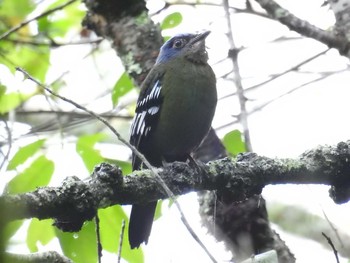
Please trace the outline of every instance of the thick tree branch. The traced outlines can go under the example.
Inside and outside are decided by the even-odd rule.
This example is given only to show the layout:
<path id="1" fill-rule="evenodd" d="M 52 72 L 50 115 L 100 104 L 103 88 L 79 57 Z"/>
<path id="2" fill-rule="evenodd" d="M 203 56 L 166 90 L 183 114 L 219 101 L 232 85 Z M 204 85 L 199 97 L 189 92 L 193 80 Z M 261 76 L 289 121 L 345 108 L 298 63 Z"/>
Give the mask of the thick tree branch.
<path id="1" fill-rule="evenodd" d="M 334 13 L 336 19 L 335 28 L 336 33 L 337 33 L 350 39 L 350 18 L 349 14 L 350 10 L 350 1 L 348 0 L 330 0 L 326 2 L 330 5 L 330 6 Z"/>
<path id="2" fill-rule="evenodd" d="M 290 29 L 297 32 L 302 35 L 308 37 L 312 38 L 322 43 L 327 45 L 329 47 L 337 49 L 341 54 L 350 57 L 349 51 L 350 47 L 350 41 L 346 37 L 342 35 L 338 35 L 334 32 L 321 29 L 313 25 L 308 22 L 297 17 L 288 11 L 272 0 L 256 0 L 261 6 L 261 7 L 265 9 L 269 15 L 280 22 L 285 25 Z"/>
<path id="3" fill-rule="evenodd" d="M 60 263 L 72 263 L 74 262 L 69 259 L 61 255 L 55 251 L 50 251 L 46 252 L 39 253 L 25 254 L 21 254 L 5 253 L 4 257 L 5 261 L 5 262 L 18 263 L 45 263 L 49 262 Z"/>
<path id="4" fill-rule="evenodd" d="M 234 200 L 239 201 L 260 194 L 265 185 L 274 184 L 325 184 L 331 186 L 330 195 L 336 203 L 347 202 L 350 198 L 350 141 L 341 142 L 336 146 L 320 146 L 304 153 L 298 159 L 275 159 L 259 156 L 253 153 L 246 153 L 239 155 L 236 159 L 226 158 L 208 163 L 204 168 L 201 176 L 186 163 L 172 163 L 163 169 L 159 169 L 159 174 L 175 195 L 181 195 L 192 191 L 213 190 L 224 193 Z M 7 220 L 36 217 L 40 219 L 54 218 L 58 227 L 66 231 L 78 231 L 85 220 L 92 220 L 98 208 L 102 208 L 117 204 L 131 204 L 139 202 L 147 202 L 168 197 L 149 170 L 136 171 L 132 174 L 123 176 L 119 168 L 108 164 L 101 164 L 95 168 L 90 180 L 82 181 L 75 177 L 69 177 L 58 187 L 47 187 L 39 188 L 33 192 L 15 195 L 5 195 L 0 198 L 6 209 Z"/>

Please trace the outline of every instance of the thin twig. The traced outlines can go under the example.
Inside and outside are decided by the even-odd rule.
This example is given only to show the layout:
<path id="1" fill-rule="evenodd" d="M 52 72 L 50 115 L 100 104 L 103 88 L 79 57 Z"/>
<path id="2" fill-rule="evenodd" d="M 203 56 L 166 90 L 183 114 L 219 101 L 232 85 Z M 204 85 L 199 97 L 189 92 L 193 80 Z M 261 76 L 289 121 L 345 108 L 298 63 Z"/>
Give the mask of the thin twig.
<path id="1" fill-rule="evenodd" d="M 31 40 L 21 39 L 6 38 L 2 40 L 5 41 L 11 42 L 17 44 L 29 45 L 36 46 L 43 46 L 56 47 L 65 46 L 76 45 L 95 44 L 99 44 L 103 39 L 104 38 L 100 38 L 92 40 L 88 40 L 84 41 L 85 40 L 80 41 L 63 43 L 59 43 L 51 39 L 47 42 Z"/>
<path id="2" fill-rule="evenodd" d="M 166 3 L 166 5 L 164 7 L 153 14 L 151 14 L 152 16 L 157 14 L 161 12 L 163 10 L 165 10 L 170 7 L 168 6 L 184 5 L 197 7 L 198 6 L 206 6 L 221 7 L 221 5 L 222 4 L 218 3 L 209 2 L 197 1 L 193 3 L 180 1 L 177 4 L 176 2 L 169 4 L 170 3 Z M 268 15 L 262 12 L 259 12 L 255 10 L 248 7 L 248 6 L 245 8 L 240 8 L 232 6 L 228 6 L 228 8 L 232 10 L 236 13 L 242 13 L 259 16 L 268 19 L 273 19 Z"/>
<path id="3" fill-rule="evenodd" d="M 149 163 L 145 158 L 137 149 L 121 136 L 119 132 L 105 119 L 100 116 L 94 112 L 82 106 L 74 101 L 60 95 L 54 92 L 49 88 L 35 79 L 28 73 L 23 69 L 19 67 L 16 67 L 16 70 L 22 72 L 26 77 L 28 79 L 32 81 L 49 93 L 54 96 L 70 104 L 71 104 L 77 108 L 88 113 L 92 116 L 100 121 L 108 127 L 117 137 L 119 141 L 120 141 L 130 148 L 145 164 L 148 167 L 152 167 Z"/>
<path id="4" fill-rule="evenodd" d="M 331 239 L 332 238 L 329 238 L 323 231 L 322 234 L 324 236 L 331 247 L 334 253 L 336 260 L 337 263 L 341 262 L 339 261 L 338 252 L 335 247 Z"/>
<path id="5" fill-rule="evenodd" d="M 217 195 L 217 191 L 215 189 L 213 192 L 214 196 L 213 200 L 214 202 L 213 217 L 213 236 L 216 237 L 216 225 L 217 209 L 218 199 Z"/>
<path id="6" fill-rule="evenodd" d="M 119 245 L 118 254 L 118 258 L 117 263 L 120 263 L 121 259 L 122 249 L 123 242 L 125 229 L 125 221 L 123 218 L 122 223 L 120 237 Z"/>
<path id="7" fill-rule="evenodd" d="M 151 172 L 159 184 L 170 199 L 176 206 L 180 214 L 182 221 L 192 236 L 202 248 L 206 253 L 211 260 L 215 263 L 218 261 L 214 258 L 193 230 L 189 224 L 173 192 L 169 188 L 164 181 L 159 175 L 157 168 L 151 165 L 147 159 L 131 144 L 121 136 L 119 132 L 105 119 L 100 116 L 77 103 L 54 92 L 45 85 L 41 83 L 35 79 L 28 73 L 23 69 L 19 67 L 16 67 L 16 70 L 22 72 L 27 78 L 35 83 L 41 87 L 52 95 L 59 98 L 64 101 L 71 104 L 77 108 L 86 112 L 100 121 L 104 124 L 117 136 L 118 140 L 124 144 L 133 151 L 136 155 L 145 165 Z"/>
<path id="8" fill-rule="evenodd" d="M 83 117 L 78 120 L 71 120 L 65 121 L 61 120 L 60 116 L 63 116 L 58 112 L 60 111 L 50 110 L 54 113 L 56 113 L 56 118 L 50 118 L 45 120 L 45 122 L 44 122 L 32 127 L 28 133 L 26 133 L 25 136 L 29 136 L 36 133 L 41 132 L 54 131 L 58 130 L 62 134 L 63 131 L 68 128 L 73 128 L 80 124 L 84 122 L 92 119 L 93 118 L 87 116 L 91 116 L 90 114 L 86 114 L 86 116 L 84 119 Z M 64 76 L 70 72 L 70 69 L 66 69 L 66 71 L 65 71 L 58 76 L 55 80 L 48 84 L 48 86 L 51 86 L 60 81 Z M 95 47 L 82 57 L 84 59 L 90 56 L 97 48 Z M 95 101 L 101 97 L 105 96 L 105 93 L 109 92 L 107 91 L 103 93 L 99 95 L 94 98 Z M 53 110 L 53 107 L 48 99 L 49 106 L 50 105 Z M 22 138 L 24 135 L 21 135 Z M 18 113 L 18 111 L 15 112 Z M 82 112 L 79 113 L 82 114 Z M 74 118 L 74 113 L 73 116 Z"/>
<path id="9" fill-rule="evenodd" d="M 97 247 L 98 263 L 101 263 L 102 253 L 102 247 L 100 231 L 100 221 L 98 216 L 98 212 L 95 217 L 96 234 Z"/>
<path id="10" fill-rule="evenodd" d="M 3 120 L 7 134 L 8 145 L 8 149 L 6 153 L 5 155 L 4 153 L 4 158 L 0 165 L 0 171 L 1 171 L 4 165 L 7 161 L 9 157 L 11 151 L 12 145 L 12 132 L 6 120 Z"/>
<path id="11" fill-rule="evenodd" d="M 240 105 L 240 114 L 239 119 L 243 129 L 243 134 L 246 147 L 247 151 L 252 152 L 252 148 L 249 129 L 248 124 L 248 115 L 246 107 L 246 98 L 244 95 L 244 91 L 241 79 L 240 70 L 239 72 L 238 56 L 239 50 L 234 43 L 232 27 L 229 9 L 229 5 L 228 0 L 224 0 L 223 3 L 228 30 L 227 34 L 230 46 L 229 56 L 232 61 L 234 73 L 234 80 Z"/>
<path id="12" fill-rule="evenodd" d="M 255 85 L 249 87 L 245 89 L 245 92 L 254 90 L 279 78 L 293 71 L 295 71 L 299 69 L 302 66 L 312 61 L 320 56 L 325 54 L 326 53 L 331 49 L 329 48 L 327 48 L 327 49 L 316 54 L 304 60 L 288 69 L 282 72 L 278 73 L 274 75 L 268 79 Z M 224 99 L 233 96 L 234 96 L 238 93 L 235 92 L 222 97 L 219 99 Z"/>
<path id="13" fill-rule="evenodd" d="M 16 115 L 49 115 L 56 114 L 60 116 L 67 116 L 77 118 L 82 118 L 91 117 L 91 115 L 86 113 L 87 112 L 66 111 L 60 110 L 16 110 Z M 109 119 L 120 119 L 131 120 L 133 116 L 129 115 L 118 115 L 114 114 L 110 111 L 108 111 L 100 114 L 98 114 L 104 118 Z"/>
<path id="14" fill-rule="evenodd" d="M 322 213 L 323 213 L 325 219 L 333 231 L 335 235 L 338 240 L 341 247 L 344 247 L 344 243 L 342 239 L 339 234 L 338 230 L 334 225 L 329 218 L 321 205 L 320 203 Z"/>
<path id="15" fill-rule="evenodd" d="M 272 99 L 256 107 L 247 113 L 250 115 L 259 111 L 260 111 L 267 106 L 274 102 L 302 88 L 314 83 L 325 79 L 335 74 L 339 74 L 339 70 L 338 72 L 330 72 L 321 76 L 317 78 L 302 84 Z M 238 123 L 239 122 L 238 119 L 234 121 L 233 121 L 218 127 L 216 127 L 216 130 L 219 130 Z M 345 69 L 342 71 L 346 71 L 350 69 Z"/>
<path id="16" fill-rule="evenodd" d="M 331 229 L 333 230 L 334 234 L 338 241 L 341 248 L 345 248 L 344 243 L 342 239 L 339 234 L 339 232 L 336 226 L 332 223 L 323 207 L 321 203 L 315 198 L 314 202 L 316 202 L 319 206 L 326 221 Z M 313 190 L 309 187 L 307 188 L 311 191 Z"/>
<path id="17" fill-rule="evenodd" d="M 73 3 L 78 0 L 70 0 L 70 1 L 51 9 L 44 12 L 37 16 L 26 21 L 21 22 L 21 23 L 14 27 L 9 30 L 0 36 L 0 40 L 1 40 L 8 37 L 11 34 L 17 31 L 28 24 L 32 22 L 48 15 L 59 10 L 60 10 Z"/>
<path id="18" fill-rule="evenodd" d="M 289 95 L 298 90 L 309 85 L 325 79 L 335 74 L 337 74 L 341 71 L 336 71 L 338 72 L 330 72 L 326 74 L 324 74 L 317 78 L 306 82 L 284 93 L 270 100 L 255 108 L 251 111 L 248 113 L 250 114 L 261 110 L 272 103 L 288 95 Z M 343 71 L 347 71 L 349 69 L 347 69 Z"/>

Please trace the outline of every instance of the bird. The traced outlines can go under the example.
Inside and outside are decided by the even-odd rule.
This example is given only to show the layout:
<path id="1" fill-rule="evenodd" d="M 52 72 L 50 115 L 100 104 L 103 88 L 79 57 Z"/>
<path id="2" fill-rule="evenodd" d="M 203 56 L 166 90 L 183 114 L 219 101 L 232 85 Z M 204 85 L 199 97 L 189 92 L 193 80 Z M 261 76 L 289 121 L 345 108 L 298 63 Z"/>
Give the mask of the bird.
<path id="1" fill-rule="evenodd" d="M 141 85 L 139 97 L 136 104 L 136 108 L 130 131 L 130 142 L 139 152 L 143 154 L 152 166 L 161 167 L 165 164 L 177 161 L 185 162 L 192 159 L 191 154 L 200 144 L 209 131 L 215 112 L 217 101 L 216 78 L 214 72 L 208 62 L 208 54 L 206 50 L 205 41 L 210 31 L 199 33 L 185 33 L 176 35 L 164 43 L 154 65 Z M 153 202 L 133 204 L 130 214 L 128 236 L 131 249 L 139 248 L 142 243 L 147 244 L 151 232 L 157 201 Z M 140 170 L 144 167 L 142 161 L 133 152 L 132 159 L 132 170 Z"/>

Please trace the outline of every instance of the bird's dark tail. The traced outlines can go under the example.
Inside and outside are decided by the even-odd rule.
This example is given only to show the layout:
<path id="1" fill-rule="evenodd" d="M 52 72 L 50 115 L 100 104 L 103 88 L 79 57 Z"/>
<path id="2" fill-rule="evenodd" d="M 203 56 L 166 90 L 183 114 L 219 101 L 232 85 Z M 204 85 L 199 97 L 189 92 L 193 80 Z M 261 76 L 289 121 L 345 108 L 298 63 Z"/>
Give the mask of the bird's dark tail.
<path id="1" fill-rule="evenodd" d="M 147 245 L 148 240 L 152 227 L 155 212 L 156 208 L 157 202 L 150 202 L 152 203 L 140 204 L 134 204 L 131 211 L 129 225 L 129 241 L 131 249 L 138 248 L 144 241 Z"/>

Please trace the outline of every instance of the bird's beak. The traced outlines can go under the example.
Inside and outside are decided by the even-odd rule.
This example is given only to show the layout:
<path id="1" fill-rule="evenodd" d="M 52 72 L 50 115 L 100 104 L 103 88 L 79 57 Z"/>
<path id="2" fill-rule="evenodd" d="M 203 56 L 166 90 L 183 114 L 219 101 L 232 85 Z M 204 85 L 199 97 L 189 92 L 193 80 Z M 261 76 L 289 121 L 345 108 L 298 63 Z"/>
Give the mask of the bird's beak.
<path id="1" fill-rule="evenodd" d="M 192 38 L 186 46 L 186 51 L 185 51 L 187 59 L 191 60 L 193 62 L 200 64 L 205 64 L 208 60 L 208 56 L 205 45 L 205 41 L 206 37 L 210 34 L 210 31 L 205 31 L 205 32 L 198 34 L 193 38 Z"/>
<path id="2" fill-rule="evenodd" d="M 206 38 L 211 32 L 212 31 L 206 31 L 204 32 L 199 34 L 194 38 L 192 40 L 190 44 L 192 45 L 197 42 L 202 41 L 204 41 Z"/>

